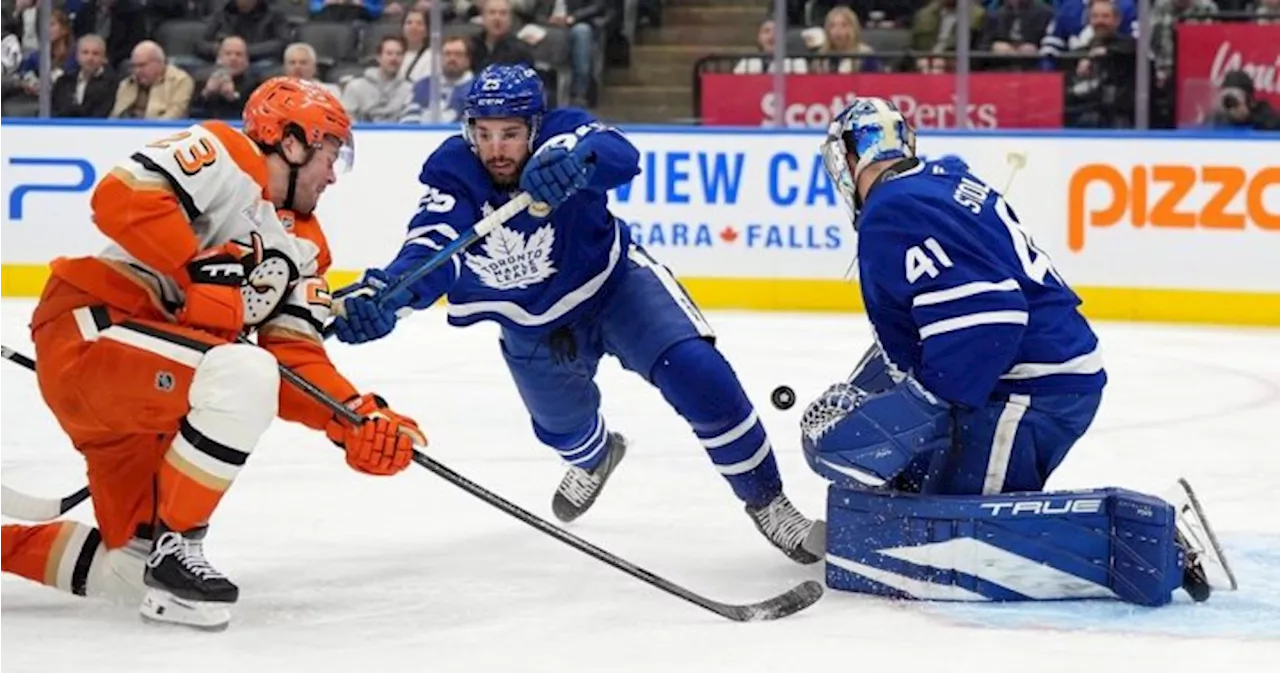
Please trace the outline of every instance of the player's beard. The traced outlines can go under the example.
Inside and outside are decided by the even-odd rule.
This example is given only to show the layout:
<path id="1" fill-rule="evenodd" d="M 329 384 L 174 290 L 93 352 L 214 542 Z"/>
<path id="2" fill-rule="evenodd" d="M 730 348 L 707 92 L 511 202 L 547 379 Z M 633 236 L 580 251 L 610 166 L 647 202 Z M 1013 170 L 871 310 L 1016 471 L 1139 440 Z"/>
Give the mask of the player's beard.
<path id="1" fill-rule="evenodd" d="M 487 161 L 485 166 L 495 187 L 499 190 L 511 190 L 518 186 L 520 176 L 523 170 L 524 162 L 517 162 L 508 159 L 501 169 L 495 168 L 497 159 Z M 497 172 L 501 170 L 501 175 Z"/>

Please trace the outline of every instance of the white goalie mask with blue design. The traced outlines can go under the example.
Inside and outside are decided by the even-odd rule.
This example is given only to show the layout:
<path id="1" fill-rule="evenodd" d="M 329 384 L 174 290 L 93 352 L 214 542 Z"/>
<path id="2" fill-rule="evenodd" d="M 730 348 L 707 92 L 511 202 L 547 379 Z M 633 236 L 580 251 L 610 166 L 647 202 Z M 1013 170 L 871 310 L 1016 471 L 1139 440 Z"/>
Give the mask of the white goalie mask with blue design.
<path id="1" fill-rule="evenodd" d="M 857 192 L 857 176 L 868 166 L 875 162 L 915 157 L 915 131 L 892 103 L 880 98 L 865 97 L 857 99 L 840 113 L 830 124 L 822 148 L 825 169 L 844 201 L 854 227 L 862 204 Z"/>

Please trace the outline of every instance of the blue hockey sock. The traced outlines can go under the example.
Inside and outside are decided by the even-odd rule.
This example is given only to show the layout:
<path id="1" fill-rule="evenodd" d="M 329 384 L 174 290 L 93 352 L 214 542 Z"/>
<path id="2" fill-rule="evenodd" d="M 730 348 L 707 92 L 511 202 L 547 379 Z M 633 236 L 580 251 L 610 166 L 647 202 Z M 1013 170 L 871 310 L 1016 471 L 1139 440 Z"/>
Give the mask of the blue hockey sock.
<path id="1" fill-rule="evenodd" d="M 570 432 L 562 433 L 551 432 L 534 423 L 534 431 L 538 439 L 555 450 L 566 463 L 587 470 L 593 469 L 606 455 L 604 448 L 607 442 L 608 430 L 602 415 L 597 413 L 590 421 Z"/>
<path id="2" fill-rule="evenodd" d="M 781 492 L 781 480 L 767 435 L 730 365 L 712 344 L 702 339 L 689 339 L 672 346 L 656 361 L 651 378 L 668 402 L 691 426 L 719 472 L 723 475 L 739 499 L 749 506 L 758 507 L 768 503 Z"/>

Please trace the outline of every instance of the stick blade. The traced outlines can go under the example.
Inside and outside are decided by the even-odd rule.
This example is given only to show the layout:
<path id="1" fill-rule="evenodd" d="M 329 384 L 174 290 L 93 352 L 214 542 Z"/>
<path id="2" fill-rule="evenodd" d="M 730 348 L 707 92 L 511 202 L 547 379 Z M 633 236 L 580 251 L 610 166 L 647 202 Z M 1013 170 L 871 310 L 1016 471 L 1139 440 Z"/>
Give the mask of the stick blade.
<path id="1" fill-rule="evenodd" d="M 810 580 L 803 583 L 782 594 L 758 603 L 743 605 L 722 605 L 716 611 L 725 617 L 738 622 L 769 621 L 783 618 L 804 610 L 818 601 L 824 593 L 823 584 Z"/>

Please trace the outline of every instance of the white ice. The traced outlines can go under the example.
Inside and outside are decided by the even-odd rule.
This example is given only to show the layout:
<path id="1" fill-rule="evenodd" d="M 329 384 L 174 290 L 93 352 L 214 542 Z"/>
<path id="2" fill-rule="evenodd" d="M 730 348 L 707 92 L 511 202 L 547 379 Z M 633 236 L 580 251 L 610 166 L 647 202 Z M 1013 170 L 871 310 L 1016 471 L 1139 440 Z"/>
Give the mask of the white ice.
<path id="1" fill-rule="evenodd" d="M 1059 488 L 1118 485 L 1158 494 L 1183 475 L 1196 487 L 1234 562 L 1243 588 L 1196 606 L 1180 592 L 1175 605 L 1153 611 L 1110 602 L 1037 605 L 933 605 L 901 603 L 831 591 L 811 609 L 777 622 L 736 624 L 666 595 L 541 534 L 416 466 L 391 480 L 357 476 L 325 438 L 297 426 L 279 424 L 270 431 L 217 512 L 207 546 L 211 561 L 241 585 L 232 628 L 217 635 L 142 624 L 134 611 L 71 598 L 6 574 L 1 582 L 3 671 L 142 671 L 416 671 L 793 672 L 811 670 L 960 672 L 1271 671 L 1280 655 L 1280 445 L 1280 331 L 1099 323 L 1111 379 L 1101 415 L 1050 483 Z M 763 542 L 684 425 L 645 382 L 606 359 L 599 377 L 610 426 L 629 435 L 634 447 L 592 512 L 571 526 L 574 533 L 667 578 L 722 601 L 759 601 L 807 579 L 821 579 L 820 566 L 796 566 Z M 536 444 L 490 327 L 448 328 L 437 311 L 407 320 L 390 338 L 362 347 L 332 346 L 335 361 L 362 389 L 377 391 L 425 427 L 436 459 L 544 518 L 563 469 L 551 451 Z M 790 497 L 810 515 L 822 514 L 825 484 L 805 467 L 795 429 L 803 404 L 848 370 L 869 341 L 864 317 L 855 315 L 770 315 L 711 312 L 725 351 L 770 430 Z M 7 362 L 2 376 L 2 465 L 5 484 L 41 495 L 67 494 L 82 485 L 82 464 L 40 400 L 33 375 Z M 29 300 L 0 304 L 4 344 L 28 351 Z M 784 382 L 799 392 L 800 404 L 786 412 L 768 406 L 769 391 Z M 91 522 L 87 504 L 72 515 Z"/>

